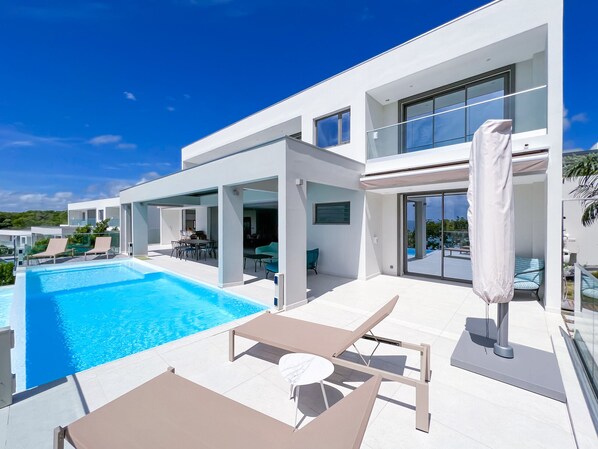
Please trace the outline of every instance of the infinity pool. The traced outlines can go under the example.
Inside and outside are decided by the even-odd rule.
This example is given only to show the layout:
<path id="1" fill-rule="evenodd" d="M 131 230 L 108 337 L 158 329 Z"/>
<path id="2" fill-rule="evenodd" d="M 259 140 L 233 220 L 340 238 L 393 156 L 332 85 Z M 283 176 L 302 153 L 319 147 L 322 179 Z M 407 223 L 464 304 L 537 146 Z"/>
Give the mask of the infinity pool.
<path id="1" fill-rule="evenodd" d="M 0 327 L 9 326 L 9 316 L 13 293 L 13 287 L 0 287 Z"/>
<path id="2" fill-rule="evenodd" d="M 120 263 L 60 269 L 33 270 L 26 272 L 26 344 L 25 357 L 26 389 L 35 386 L 228 322 L 266 309 L 266 307 L 214 288 L 163 272 L 157 271 L 138 263 L 127 261 Z"/>

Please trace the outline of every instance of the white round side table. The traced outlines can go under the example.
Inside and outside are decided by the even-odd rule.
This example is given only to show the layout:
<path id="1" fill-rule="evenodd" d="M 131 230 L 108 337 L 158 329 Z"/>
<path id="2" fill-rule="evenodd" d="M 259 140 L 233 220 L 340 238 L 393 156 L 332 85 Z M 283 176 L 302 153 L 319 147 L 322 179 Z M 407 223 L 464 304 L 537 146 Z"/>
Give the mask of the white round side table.
<path id="1" fill-rule="evenodd" d="M 322 381 L 331 375 L 334 371 L 334 365 L 328 360 L 322 357 L 305 353 L 291 353 L 283 356 L 279 362 L 279 369 L 282 376 L 290 385 L 290 397 L 293 397 L 293 392 L 296 387 L 295 403 L 296 401 L 295 427 L 297 423 L 297 415 L 300 387 L 302 385 L 306 385 L 319 382 L 321 387 L 326 408 L 329 408 L 324 386 Z"/>

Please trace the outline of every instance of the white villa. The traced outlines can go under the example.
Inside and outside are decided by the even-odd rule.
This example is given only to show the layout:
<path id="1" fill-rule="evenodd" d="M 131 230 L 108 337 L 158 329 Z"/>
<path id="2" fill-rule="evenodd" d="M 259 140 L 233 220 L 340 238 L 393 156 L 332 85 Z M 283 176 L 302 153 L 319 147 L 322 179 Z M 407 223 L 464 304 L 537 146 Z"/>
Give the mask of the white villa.
<path id="1" fill-rule="evenodd" d="M 122 191 L 119 198 L 69 205 L 69 224 L 111 216 L 117 221 L 116 207 L 120 206 L 121 250 L 127 253 L 131 245 L 134 255 L 146 255 L 149 243 L 168 244 L 189 227 L 201 230 L 218 243 L 219 286 L 231 286 L 243 283 L 243 246 L 245 237 L 256 234 L 256 221 L 269 222 L 271 241 L 278 241 L 279 271 L 285 274 L 286 307 L 298 306 L 306 301 L 306 249 L 320 248 L 319 273 L 366 280 L 380 274 L 399 276 L 406 274 L 467 281 L 471 279 L 467 234 L 465 225 L 469 150 L 472 134 L 485 119 L 513 119 L 513 168 L 515 176 L 516 255 L 545 259 L 545 286 L 541 295 L 547 310 L 560 310 L 561 247 L 562 79 L 562 2 L 558 0 L 501 0 L 489 4 L 411 40 L 233 124 L 182 149 L 182 171 Z M 159 216 L 159 226 L 150 223 Z"/>

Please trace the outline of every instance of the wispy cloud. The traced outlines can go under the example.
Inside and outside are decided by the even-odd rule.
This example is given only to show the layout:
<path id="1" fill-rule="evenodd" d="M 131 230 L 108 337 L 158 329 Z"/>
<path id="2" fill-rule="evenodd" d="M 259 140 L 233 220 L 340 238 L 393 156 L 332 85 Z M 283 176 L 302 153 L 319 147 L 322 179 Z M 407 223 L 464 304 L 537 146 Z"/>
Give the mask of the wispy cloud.
<path id="1" fill-rule="evenodd" d="M 570 129 L 573 123 L 585 123 L 589 122 L 589 116 L 584 112 L 579 113 L 572 115 L 574 116 L 569 117 L 569 112 L 567 108 L 563 108 L 563 130 L 566 131 Z"/>
<path id="2" fill-rule="evenodd" d="M 361 21 L 367 21 L 373 19 L 375 16 L 367 6 L 366 5 L 363 9 L 360 17 Z"/>
<path id="3" fill-rule="evenodd" d="M 120 149 L 129 150 L 133 150 L 137 148 L 137 145 L 133 143 L 123 143 L 125 142 L 117 144 L 117 148 Z"/>
<path id="4" fill-rule="evenodd" d="M 89 144 L 97 146 L 109 144 L 116 144 L 122 141 L 122 136 L 118 135 L 107 134 L 105 135 L 101 135 L 94 137 L 88 141 Z"/>
<path id="5" fill-rule="evenodd" d="M 172 105 L 171 107 L 170 105 L 166 107 L 166 110 L 170 112 L 174 112 L 176 110 Z"/>
<path id="6" fill-rule="evenodd" d="M 186 100 L 190 100 L 191 99 L 191 95 L 187 94 L 183 94 L 183 96 Z"/>
<path id="7" fill-rule="evenodd" d="M 0 149 L 9 148 L 28 148 L 37 146 L 41 146 L 45 148 L 54 147 L 63 147 L 68 146 L 69 143 L 75 143 L 78 139 L 72 139 L 44 136 L 38 136 L 18 129 L 17 127 L 9 125 L 0 125 Z"/>
<path id="8" fill-rule="evenodd" d="M 134 101 L 138 101 L 137 100 L 136 96 L 133 93 L 126 91 L 123 92 L 124 97 L 128 100 Z"/>

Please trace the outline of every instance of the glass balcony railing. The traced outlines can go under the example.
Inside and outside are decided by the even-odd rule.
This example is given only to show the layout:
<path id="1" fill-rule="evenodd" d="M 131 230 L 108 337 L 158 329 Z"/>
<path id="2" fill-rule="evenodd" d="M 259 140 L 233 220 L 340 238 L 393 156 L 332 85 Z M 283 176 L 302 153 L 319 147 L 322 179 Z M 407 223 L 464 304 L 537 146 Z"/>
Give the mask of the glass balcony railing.
<path id="1" fill-rule="evenodd" d="M 425 115 L 403 122 L 373 130 L 367 132 L 367 142 L 368 160 L 452 145 L 471 141 L 476 130 L 488 119 L 513 119 L 513 133 L 519 133 L 547 128 L 547 117 L 546 86 L 540 86 L 531 89 L 454 108 L 433 114 Z"/>
<path id="2" fill-rule="evenodd" d="M 96 224 L 96 220 L 94 219 L 69 219 L 69 225 L 72 226 L 81 226 L 90 225 L 92 226 Z"/>
<path id="3" fill-rule="evenodd" d="M 575 264 L 575 309 L 574 340 L 595 393 L 598 394 L 598 279 L 591 273 L 586 270 L 578 264 Z"/>
<path id="4" fill-rule="evenodd" d="M 120 219 L 118 218 L 111 218 L 108 224 L 111 227 L 119 227 L 120 225 Z"/>

